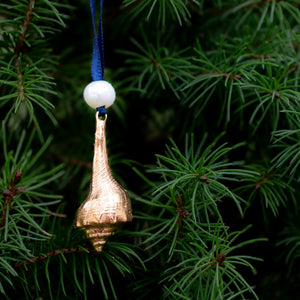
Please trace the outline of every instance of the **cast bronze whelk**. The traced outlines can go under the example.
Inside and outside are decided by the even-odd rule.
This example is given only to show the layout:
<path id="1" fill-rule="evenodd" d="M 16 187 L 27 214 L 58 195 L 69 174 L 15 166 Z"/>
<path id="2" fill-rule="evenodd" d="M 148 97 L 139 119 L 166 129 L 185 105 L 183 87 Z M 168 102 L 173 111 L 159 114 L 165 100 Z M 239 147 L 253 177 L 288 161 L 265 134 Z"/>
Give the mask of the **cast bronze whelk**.
<path id="1" fill-rule="evenodd" d="M 132 220 L 132 212 L 130 199 L 126 191 L 113 177 L 108 161 L 105 130 L 107 115 L 102 120 L 96 112 L 96 126 L 94 152 L 93 167 L 89 193 L 85 201 L 82 203 L 77 212 L 75 220 L 75 227 L 83 228 L 86 235 L 91 241 L 96 251 L 101 252 L 104 245 L 110 236 L 113 235 L 116 229 L 120 223 L 127 222 Z"/>

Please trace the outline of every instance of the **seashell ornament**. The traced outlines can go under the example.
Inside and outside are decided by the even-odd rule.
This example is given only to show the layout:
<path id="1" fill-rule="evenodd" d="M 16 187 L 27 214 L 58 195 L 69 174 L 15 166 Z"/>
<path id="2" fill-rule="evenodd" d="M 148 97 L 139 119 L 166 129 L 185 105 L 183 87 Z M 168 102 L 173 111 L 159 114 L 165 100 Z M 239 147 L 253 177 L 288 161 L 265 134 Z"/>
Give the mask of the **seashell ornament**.
<path id="1" fill-rule="evenodd" d="M 101 252 L 104 245 L 111 235 L 113 235 L 116 229 L 120 223 L 127 222 L 132 220 L 132 212 L 130 199 L 126 191 L 113 177 L 108 161 L 105 130 L 107 116 L 100 118 L 98 111 L 96 114 L 96 126 L 94 152 L 92 175 L 90 186 L 90 190 L 86 200 L 82 203 L 77 212 L 74 226 L 77 227 L 82 228 L 86 235 L 91 241 L 96 251 Z"/>

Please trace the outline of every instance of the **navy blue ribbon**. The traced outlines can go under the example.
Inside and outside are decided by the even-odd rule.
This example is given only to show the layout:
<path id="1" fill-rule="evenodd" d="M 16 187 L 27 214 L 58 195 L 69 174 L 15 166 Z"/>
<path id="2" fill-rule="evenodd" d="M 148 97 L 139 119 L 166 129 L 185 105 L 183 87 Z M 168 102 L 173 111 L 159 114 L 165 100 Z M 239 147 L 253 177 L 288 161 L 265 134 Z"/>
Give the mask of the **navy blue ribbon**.
<path id="1" fill-rule="evenodd" d="M 90 0 L 90 5 L 92 18 L 94 35 L 93 40 L 93 52 L 91 70 L 92 79 L 95 81 L 99 80 L 103 80 L 104 76 L 104 50 L 103 39 L 102 18 L 102 12 L 103 4 L 104 0 L 100 0 L 100 16 L 98 28 L 98 34 L 97 31 L 95 18 L 96 20 L 95 0 Z"/>
<path id="2" fill-rule="evenodd" d="M 95 0 L 90 0 L 90 4 L 93 26 L 93 53 L 91 67 L 91 73 L 93 81 L 97 81 L 105 79 L 104 78 L 104 52 L 103 35 L 102 18 L 102 14 L 103 4 L 104 0 L 100 0 L 100 15 L 98 28 L 98 32 L 97 34 L 96 24 L 96 20 L 95 22 L 96 17 Z M 100 107 L 98 107 L 97 110 L 99 112 L 99 116 L 103 116 L 106 114 L 106 110 L 104 106 Z"/>

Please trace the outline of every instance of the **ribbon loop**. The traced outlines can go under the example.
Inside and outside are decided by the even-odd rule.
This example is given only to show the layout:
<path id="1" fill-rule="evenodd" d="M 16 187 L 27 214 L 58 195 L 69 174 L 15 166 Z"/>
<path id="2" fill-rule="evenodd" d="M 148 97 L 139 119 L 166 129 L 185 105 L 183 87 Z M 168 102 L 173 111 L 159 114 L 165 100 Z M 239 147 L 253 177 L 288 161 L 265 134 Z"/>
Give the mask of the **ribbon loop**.
<path id="1" fill-rule="evenodd" d="M 105 116 L 106 115 L 106 111 L 105 106 L 102 106 L 95 109 L 99 112 L 99 117 Z"/>

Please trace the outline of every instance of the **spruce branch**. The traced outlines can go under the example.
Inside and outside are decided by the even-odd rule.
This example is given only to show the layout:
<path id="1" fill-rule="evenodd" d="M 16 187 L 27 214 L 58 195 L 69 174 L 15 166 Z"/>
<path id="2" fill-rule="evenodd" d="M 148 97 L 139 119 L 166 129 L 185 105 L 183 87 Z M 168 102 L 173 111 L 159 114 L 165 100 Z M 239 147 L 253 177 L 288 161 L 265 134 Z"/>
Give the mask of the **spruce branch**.
<path id="1" fill-rule="evenodd" d="M 14 51 L 16 55 L 16 60 L 18 59 L 22 52 L 23 53 L 24 51 L 25 41 L 27 37 L 28 31 L 34 8 L 35 2 L 35 0 L 30 0 L 28 4 L 28 8 L 26 14 L 23 24 L 20 30 L 19 42 L 16 46 Z"/>
<path id="2" fill-rule="evenodd" d="M 0 105 L 6 131 L 1 130 L 2 144 L 0 187 L 0 291 L 8 299 L 88 299 L 95 290 L 104 299 L 128 298 L 133 299 L 262 299 L 285 298 L 285 289 L 292 289 L 299 275 L 296 265 L 300 256 L 298 195 L 299 191 L 300 163 L 299 40 L 300 0 L 195 1 L 191 0 L 141 0 L 107 1 L 109 16 L 102 19 L 107 30 L 108 80 L 113 79 L 119 99 L 113 109 L 111 142 L 121 150 L 117 155 L 137 158 L 142 183 L 128 175 L 128 185 L 133 202 L 134 222 L 121 229 L 121 234 L 112 238 L 101 255 L 74 249 L 87 249 L 85 240 L 72 226 L 72 216 L 86 189 L 90 168 L 85 140 L 91 143 L 89 113 L 78 100 L 88 77 L 90 57 L 80 54 L 91 46 L 86 34 L 90 28 L 86 2 L 76 1 L 77 12 L 67 11 L 72 20 L 62 35 L 57 34 L 65 24 L 67 5 L 50 0 L 8 0 L 0 4 Z M 55 121 L 52 112 L 56 90 L 61 97 L 55 113 L 63 129 L 55 131 L 55 144 L 44 136 L 50 129 L 41 111 Z M 127 239 L 123 233 L 143 250 L 142 259 L 137 256 L 137 247 L 113 241 Z M 153 126 L 162 138 L 158 148 L 153 149 L 149 142 L 154 133 Z M 260 260 L 256 256 L 267 258 L 256 279 L 251 276 Z M 263 239 L 252 239 L 253 235 L 273 237 L 264 247 L 255 244 Z M 292 280 L 285 284 L 286 275 L 284 263 L 288 265 Z M 22 170 L 22 179 L 17 185 L 14 181 L 17 170 Z M 63 187 L 68 200 L 61 203 L 60 191 Z M 253 223 L 253 229 L 244 234 L 244 224 Z M 142 168 L 153 161 L 154 155 L 158 161 L 143 172 Z M 225 128 L 227 132 L 220 143 L 219 133 Z M 163 144 L 170 135 L 171 140 L 162 153 Z M 111 156 L 112 164 L 120 161 L 118 157 Z M 279 273 L 280 284 L 273 283 Z M 57 61 L 64 61 L 57 70 Z M 122 131 L 118 125 L 122 117 Z M 189 132 L 197 133 L 195 139 Z M 57 88 L 51 76 L 56 78 Z M 128 166 L 132 163 L 123 159 Z M 270 296 L 264 291 L 269 288 Z M 122 50 L 112 53 L 117 48 Z"/>
<path id="3" fill-rule="evenodd" d="M 132 83 L 133 87 L 149 97 L 153 97 L 154 94 L 158 94 L 160 90 L 166 90 L 168 87 L 178 98 L 178 94 L 176 86 L 178 82 L 184 81 L 186 77 L 191 77 L 187 67 L 191 65 L 182 57 L 183 51 L 176 51 L 176 49 L 169 50 L 166 46 L 170 37 L 164 35 L 164 39 L 156 39 L 155 42 L 151 41 L 145 33 L 143 28 L 141 28 L 141 34 L 142 42 L 135 39 L 130 39 L 135 48 L 133 51 L 123 50 L 119 50 L 118 52 L 127 57 L 125 62 L 127 66 L 126 73 L 130 73 L 132 77 Z"/>
<path id="4" fill-rule="evenodd" d="M 151 173 L 157 173 L 163 181 L 155 185 L 149 200 L 137 198 L 135 199 L 158 211 L 152 219 L 147 216 L 144 221 L 152 223 L 144 231 L 145 239 L 142 243 L 147 251 L 156 253 L 150 256 L 149 261 L 164 253 L 168 256 L 167 263 L 180 259 L 178 256 L 183 246 L 192 243 L 194 234 L 198 236 L 197 242 L 203 247 L 207 247 L 208 240 L 218 243 L 219 236 L 216 232 L 227 233 L 227 228 L 222 222 L 222 217 L 218 207 L 218 203 L 230 199 L 234 201 L 239 211 L 241 212 L 241 203 L 246 203 L 239 194 L 233 192 L 224 182 L 238 182 L 244 177 L 254 178 L 257 173 L 250 170 L 235 167 L 240 166 L 241 162 L 229 163 L 222 160 L 232 149 L 222 146 L 216 147 L 217 140 L 205 148 L 205 138 L 197 148 L 194 144 L 194 136 L 187 137 L 184 152 L 181 152 L 177 145 L 171 140 L 171 147 L 167 146 L 167 156 L 157 155 L 157 169 L 151 169 Z M 143 220 L 143 215 L 139 215 L 140 219 Z"/>
<path id="5" fill-rule="evenodd" d="M 35 0 L 30 0 L 28 6 L 28 7 L 24 21 L 20 31 L 21 33 L 19 38 L 19 42 L 16 46 L 14 50 L 15 54 L 15 63 L 16 71 L 18 76 L 19 96 L 20 97 L 22 102 L 24 102 L 25 98 L 25 93 L 23 83 L 23 75 L 20 69 L 20 57 L 21 55 L 24 51 L 25 40 L 27 35 L 33 11 L 35 2 Z"/>
<path id="6" fill-rule="evenodd" d="M 123 243 L 110 243 L 107 247 L 106 251 L 99 255 L 96 251 L 88 247 L 74 246 L 67 248 L 58 248 L 52 251 L 44 252 L 45 254 L 38 255 L 14 264 L 14 269 L 23 277 L 24 283 L 21 287 L 26 291 L 26 285 L 33 280 L 41 287 L 46 283 L 46 289 L 49 293 L 48 297 L 52 299 L 61 299 L 68 297 L 75 299 L 87 299 L 88 292 L 87 290 L 90 284 L 99 289 L 99 294 L 103 295 L 103 299 L 109 299 L 108 295 L 113 293 L 113 299 L 118 299 L 117 294 L 119 281 L 115 279 L 116 273 L 122 276 L 131 276 L 133 273 L 133 265 L 138 261 L 143 267 L 143 262 L 135 252 L 132 247 Z M 27 295 L 38 295 L 45 292 L 34 286 L 31 291 Z M 53 268 L 58 269 L 60 272 L 53 272 Z M 104 283 L 109 281 L 109 285 Z M 39 271 L 44 268 L 43 272 Z"/>
<path id="7" fill-rule="evenodd" d="M 67 215 L 66 214 L 58 213 L 50 211 L 49 214 L 56 217 L 63 218 L 67 218 Z"/>
<path id="8" fill-rule="evenodd" d="M 265 169 L 260 166 L 251 165 L 251 169 L 256 170 L 257 175 L 252 178 L 242 180 L 246 183 L 235 190 L 237 193 L 242 194 L 246 193 L 248 196 L 247 200 L 248 204 L 247 208 L 252 206 L 256 200 L 260 200 L 265 217 L 269 209 L 274 216 L 278 216 L 280 207 L 286 207 L 290 203 L 295 203 L 294 187 L 290 186 L 289 182 L 293 180 L 292 178 L 287 179 L 284 172 L 266 167 Z"/>
<path id="9" fill-rule="evenodd" d="M 256 30 L 254 30 L 252 36 L 255 37 L 263 27 L 264 22 L 272 24 L 277 16 L 277 19 L 282 27 L 286 29 L 290 28 L 298 22 L 300 14 L 298 9 L 299 5 L 298 1 L 269 0 L 252 0 L 246 1 L 241 4 L 227 6 L 226 2 L 223 7 L 221 3 L 221 8 L 210 10 L 204 13 L 210 16 L 221 17 L 225 19 L 229 17 L 236 16 L 238 12 L 243 12 L 243 17 L 234 19 L 231 23 L 235 28 L 240 28 L 244 22 L 255 16 L 257 25 Z M 286 13 L 289 17 L 285 19 L 282 15 Z"/>
<path id="10" fill-rule="evenodd" d="M 259 7 L 265 4 L 266 3 L 279 2 L 284 0 L 251 0 L 253 1 L 248 1 L 242 4 L 235 5 L 229 6 L 225 6 L 226 4 L 220 9 L 208 11 L 205 13 L 208 15 L 219 15 L 229 11 L 237 11 L 241 9 L 248 9 L 254 7 Z"/>
<path id="11" fill-rule="evenodd" d="M 138 0 L 124 0 L 124 6 L 126 7 L 131 6 L 130 13 L 133 19 L 140 15 L 140 14 L 145 15 L 146 20 L 149 21 L 153 16 L 157 16 L 158 20 L 157 24 L 161 25 L 161 29 L 165 29 L 166 22 L 168 18 L 170 18 L 177 21 L 180 26 L 182 26 L 184 22 L 188 22 L 191 16 L 190 7 L 191 5 L 196 6 L 201 6 L 201 2 L 196 0 L 187 1 L 185 0 L 176 0 L 158 1 L 146 0 L 142 1 Z"/>
<path id="12" fill-rule="evenodd" d="M 253 288 L 248 284 L 240 273 L 240 269 L 245 266 L 250 268 L 255 273 L 255 269 L 249 261 L 260 261 L 260 259 L 246 255 L 238 255 L 232 254 L 236 249 L 249 244 L 265 241 L 265 239 L 255 239 L 235 244 L 234 243 L 237 238 L 250 227 L 246 227 L 244 230 L 233 232 L 229 235 L 224 228 L 216 226 L 214 231 L 211 236 L 206 236 L 205 246 L 198 243 L 199 238 L 197 232 L 190 232 L 191 240 L 182 244 L 175 250 L 180 260 L 173 262 L 167 267 L 162 275 L 161 283 L 165 286 L 165 297 L 167 298 L 176 294 L 186 298 L 192 297 L 197 294 L 199 299 L 227 299 L 239 297 L 243 300 L 249 292 L 253 297 L 258 298 Z"/>
<path id="13" fill-rule="evenodd" d="M 217 140 L 213 143 L 203 149 L 205 137 L 198 147 L 194 150 L 194 137 L 192 134 L 191 141 L 191 146 L 188 146 L 189 141 L 188 136 L 186 140 L 185 152 L 182 153 L 176 144 L 171 140 L 172 147 L 167 146 L 167 156 L 157 155 L 158 161 L 158 169 L 151 172 L 160 173 L 164 181 L 161 185 L 156 187 L 154 193 L 154 200 L 160 198 L 168 191 L 174 191 L 178 189 L 194 191 L 194 202 L 198 197 L 208 202 L 212 201 L 211 205 L 217 209 L 215 203 L 219 201 L 224 197 L 232 198 L 241 212 L 240 202 L 244 202 L 239 196 L 232 193 L 228 187 L 222 183 L 225 181 L 239 181 L 236 177 L 240 178 L 244 176 L 251 178 L 255 176 L 251 170 L 234 168 L 242 162 L 229 163 L 221 160 L 224 155 L 242 145 L 236 145 L 232 148 L 222 145 L 213 149 Z M 192 211 L 195 218 L 195 206 Z M 215 211 L 219 216 L 218 210 Z M 202 203 L 205 206 L 209 204 Z"/>
<path id="14" fill-rule="evenodd" d="M 97 252 L 93 249 L 89 248 L 83 248 L 74 247 L 70 248 L 55 249 L 54 251 L 48 252 L 42 255 L 30 258 L 31 259 L 21 261 L 15 264 L 14 267 L 16 269 L 29 265 L 38 263 L 42 261 L 48 260 L 50 258 L 64 254 L 84 253 L 88 252 L 89 253 Z"/>
<path id="15" fill-rule="evenodd" d="M 58 4 L 54 4 L 46 0 L 42 0 L 37 4 L 35 0 L 24 0 L 20 1 L 10 0 L 9 4 L 0 4 L 0 10 L 4 18 L 0 25 L 3 30 L 3 38 L 8 45 L 5 50 L 0 42 L 0 46 L 3 50 L 0 55 L 2 63 L 0 69 L 0 80 L 3 96 L 0 97 L 0 106 L 4 106 L 9 101 L 13 102 L 6 116 L 5 120 L 9 120 L 13 114 L 22 111 L 19 116 L 19 123 L 27 119 L 29 124 L 33 123 L 35 127 L 39 129 L 40 140 L 43 141 L 42 131 L 39 126 L 34 110 L 36 105 L 42 108 L 55 125 L 56 121 L 50 111 L 54 108 L 53 104 L 49 101 L 49 95 L 54 95 L 57 93 L 51 88 L 54 84 L 53 79 L 49 75 L 49 70 L 55 66 L 56 62 L 52 59 L 51 48 L 48 44 L 47 35 L 57 32 L 58 30 L 55 26 L 51 26 L 51 23 L 57 23 L 63 26 L 65 25 L 62 19 L 64 16 L 58 13 L 56 6 L 65 6 Z M 44 58 L 38 56 L 37 48 L 42 53 Z"/>
<path id="16" fill-rule="evenodd" d="M 180 196 L 176 198 L 177 205 L 176 212 L 178 215 L 177 220 L 178 228 L 177 237 L 180 238 L 181 236 L 181 231 L 183 223 L 183 219 L 184 217 L 188 217 L 190 214 L 190 212 L 186 209 L 184 207 L 184 198 L 183 194 L 180 194 Z"/>
<path id="17" fill-rule="evenodd" d="M 15 173 L 13 179 L 13 173 L 11 176 L 10 184 L 8 188 L 8 189 L 3 190 L 3 196 L 5 197 L 5 201 L 3 206 L 1 219 L 0 224 L 0 229 L 6 225 L 7 215 L 11 209 L 11 205 L 14 199 L 14 197 L 20 193 L 20 191 L 23 191 L 27 188 L 23 186 L 15 187 L 20 181 L 22 176 L 22 172 L 18 169 Z M 4 231 L 2 231 L 2 238 L 4 234 Z"/>
<path id="18" fill-rule="evenodd" d="M 300 129 L 294 130 L 278 130 L 274 132 L 274 136 L 279 136 L 284 137 L 274 142 L 273 149 L 279 149 L 280 151 L 273 159 L 272 161 L 277 169 L 281 170 L 283 177 L 288 176 L 288 182 L 292 181 L 293 179 L 297 179 L 298 182 L 300 177 L 299 173 L 300 165 L 299 159 L 300 155 L 299 148 L 300 144 L 299 141 L 299 137 Z"/>

